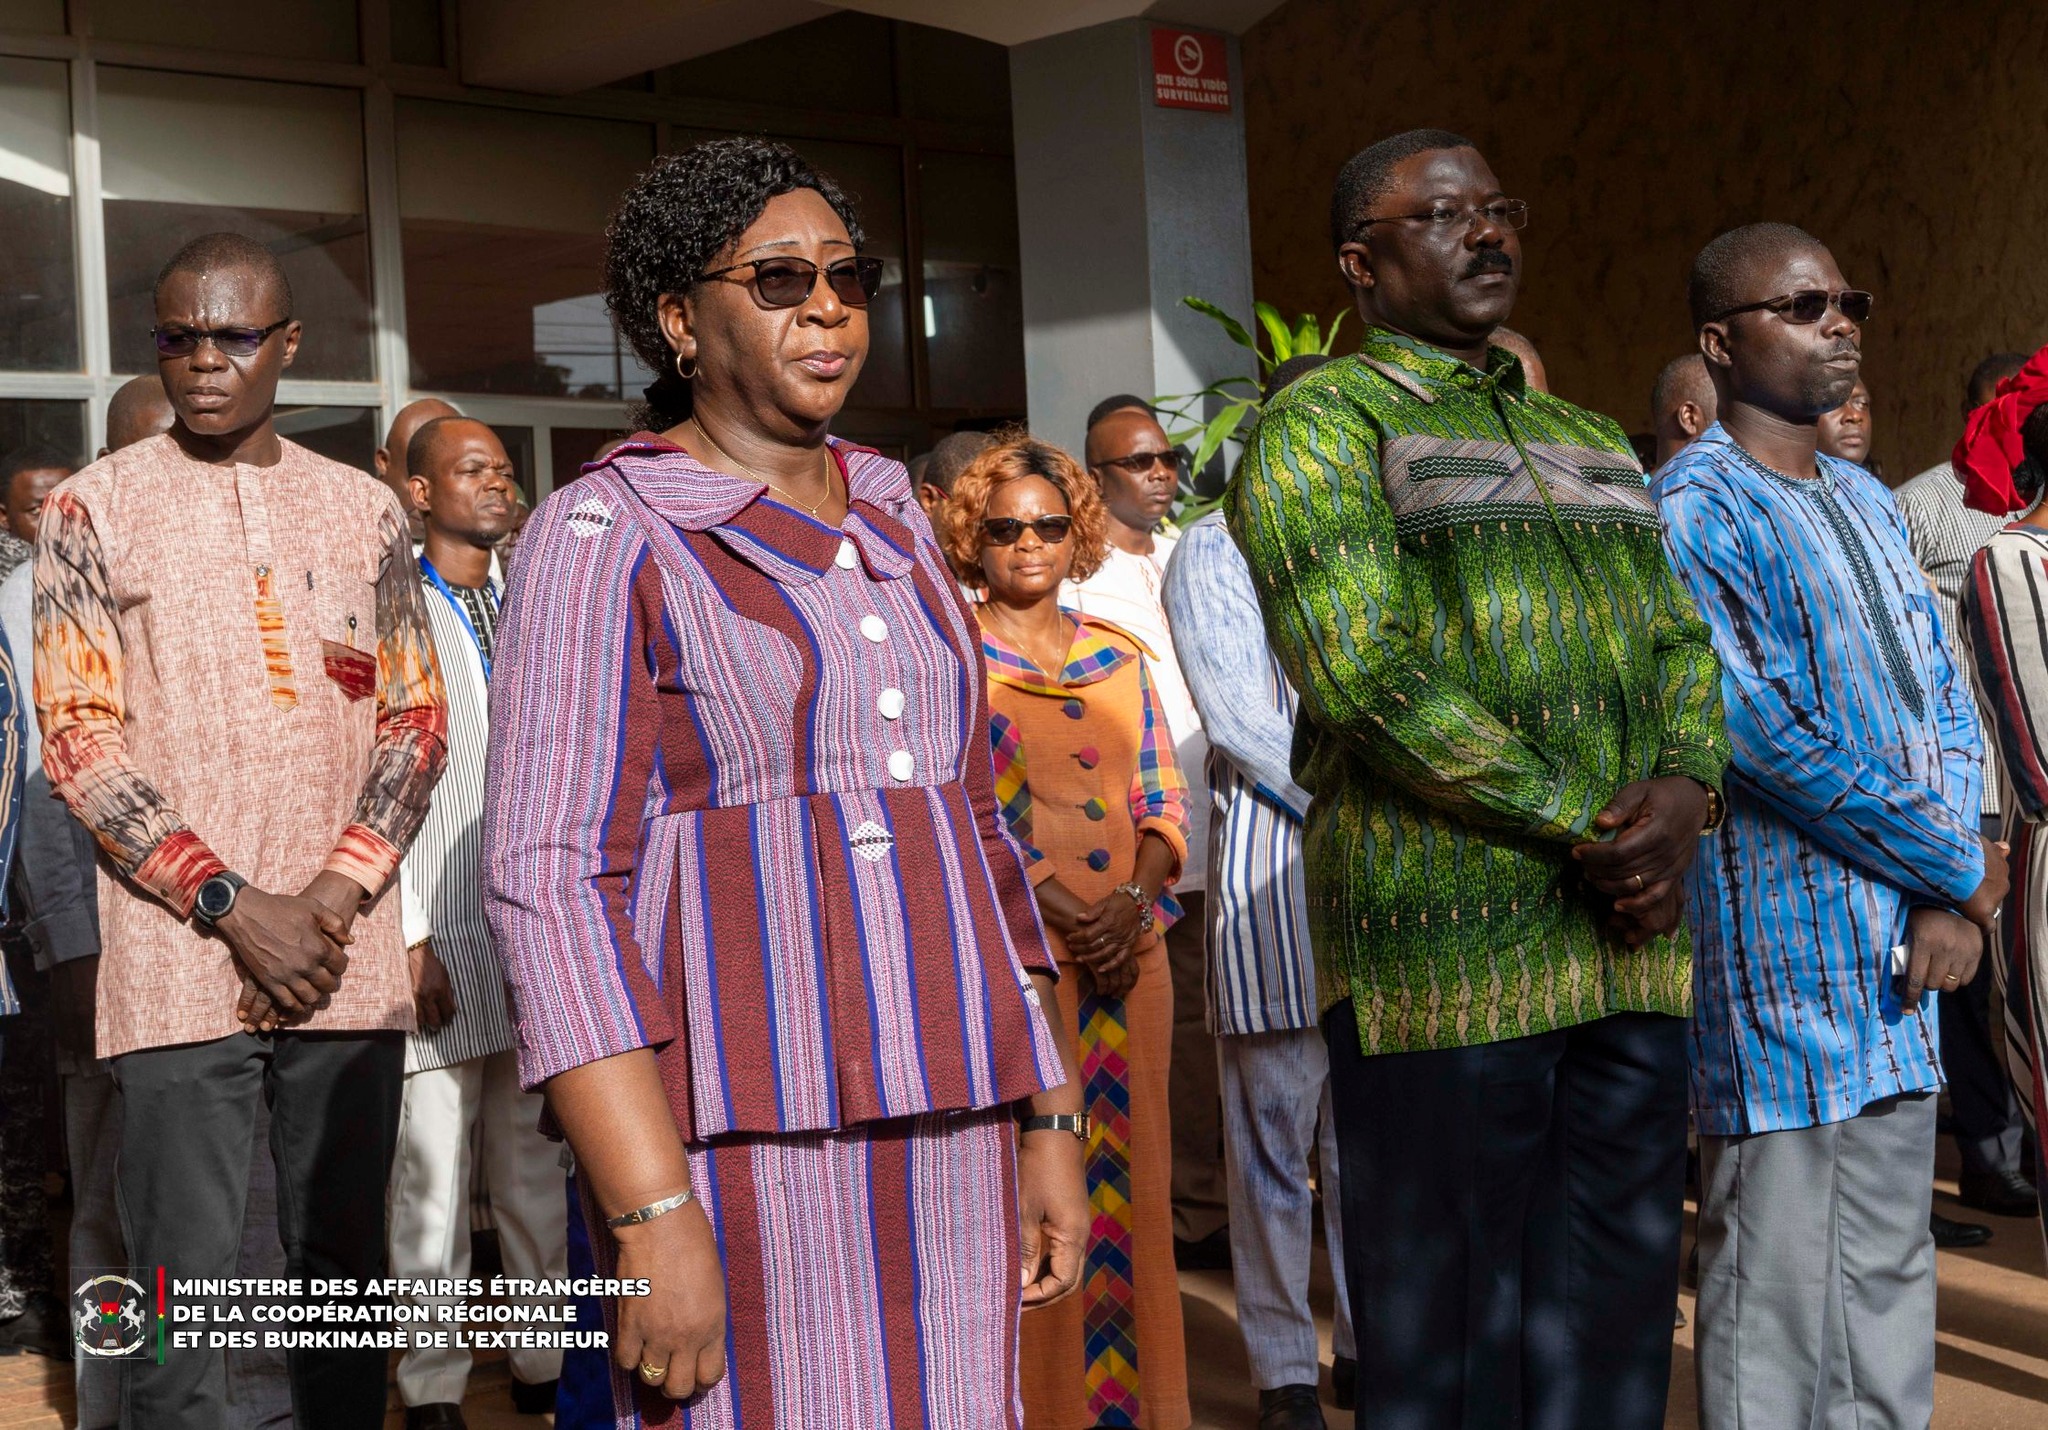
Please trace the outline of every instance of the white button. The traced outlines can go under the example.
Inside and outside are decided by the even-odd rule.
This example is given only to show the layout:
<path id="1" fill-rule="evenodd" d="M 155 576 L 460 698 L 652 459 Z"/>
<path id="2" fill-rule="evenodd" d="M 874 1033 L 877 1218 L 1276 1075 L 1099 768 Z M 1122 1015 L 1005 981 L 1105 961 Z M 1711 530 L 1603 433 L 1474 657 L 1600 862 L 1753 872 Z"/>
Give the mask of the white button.
<path id="1" fill-rule="evenodd" d="M 885 719 L 893 721 L 901 716 L 905 703 L 904 693 L 899 689 L 891 687 L 880 691 L 877 700 L 878 710 Z"/>
<path id="2" fill-rule="evenodd" d="M 835 564 L 842 569 L 852 570 L 857 565 L 858 559 L 857 553 L 853 543 L 848 539 L 842 539 L 835 556 Z"/>
<path id="3" fill-rule="evenodd" d="M 880 616 L 871 614 L 863 617 L 860 623 L 860 630 L 864 637 L 871 642 L 879 643 L 885 641 L 889 634 L 887 624 Z"/>
<path id="4" fill-rule="evenodd" d="M 907 781 L 911 778 L 914 768 L 913 756 L 907 750 L 897 750 L 890 755 L 888 761 L 888 770 L 893 779 L 899 782 Z"/>

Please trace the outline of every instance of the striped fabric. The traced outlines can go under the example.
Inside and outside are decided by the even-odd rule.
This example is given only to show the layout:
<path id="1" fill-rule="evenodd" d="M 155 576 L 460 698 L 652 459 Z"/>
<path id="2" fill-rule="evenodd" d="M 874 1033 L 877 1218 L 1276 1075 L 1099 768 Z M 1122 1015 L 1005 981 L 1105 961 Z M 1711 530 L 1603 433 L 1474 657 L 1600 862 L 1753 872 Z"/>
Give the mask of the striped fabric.
<path id="1" fill-rule="evenodd" d="M 1220 512 L 1211 512 L 1186 529 L 1166 574 L 1164 598 L 1174 631 L 1181 669 L 1200 711 L 1210 744 L 1207 782 L 1212 802 L 1207 913 L 1210 1029 L 1218 1034 L 1248 1034 L 1316 1027 L 1318 1000 L 1302 860 L 1302 824 L 1310 798 L 1293 780 L 1289 767 L 1297 697 L 1267 642 L 1251 572 Z"/>
<path id="2" fill-rule="evenodd" d="M 1063 1071 L 1026 970 L 1053 968 L 1021 861 L 995 803 L 980 639 L 899 463 L 838 443 L 852 509 L 836 531 L 765 498 L 765 487 L 721 474 L 652 436 L 633 441 L 533 513 L 515 558 L 493 662 L 484 844 L 487 912 L 515 994 L 522 1079 L 532 1087 L 565 1069 L 636 1047 L 655 1047 L 684 1138 L 819 1131 L 931 1111 L 1005 1104 L 1061 1082 Z"/>
<path id="3" fill-rule="evenodd" d="M 25 780 L 21 710 L 27 696 L 5 642 L 0 640 L 0 913 L 5 913 L 8 903 L 9 873 L 13 865 L 20 828 Z M 21 1011 L 21 1004 L 5 965 L 5 959 L 0 957 L 0 1018 Z"/>
<path id="4" fill-rule="evenodd" d="M 1951 464 L 1945 461 L 1900 485 L 1893 493 L 1906 526 L 1914 556 L 1935 589 L 1944 631 L 1959 651 L 1964 621 L 1960 604 L 1976 553 L 2005 525 L 2003 518 L 1976 511 L 1964 503 L 1962 485 Z M 1982 813 L 1994 817 L 2004 810 L 1997 760 L 1987 757 Z"/>
<path id="5" fill-rule="evenodd" d="M 1861 468 L 1822 455 L 1819 479 L 1800 481 L 1763 468 L 1716 425 L 1659 471 L 1654 482 L 1672 562 L 1715 634 L 1731 746 L 1726 824 L 1693 866 L 1691 907 L 1697 987 L 1692 1078 L 1696 1121 L 1702 1135 L 1729 1136 L 1842 1122 L 1887 1095 L 1936 1089 L 1940 1081 L 1932 994 L 1921 1010 L 1901 1009 L 1890 973 L 1890 949 L 1902 940 L 1911 904 L 1960 904 L 1981 882 L 1979 727 L 1974 699 L 1943 635 L 1933 594 L 1913 558 L 1904 524 L 1887 488 Z"/>
<path id="6" fill-rule="evenodd" d="M 451 982 L 456 1013 L 438 1032 L 416 1031 L 408 1038 L 407 1073 L 448 1066 L 512 1049 L 514 1041 L 505 975 L 485 915 L 480 871 L 488 725 L 488 689 L 483 662 L 490 648 L 498 608 L 496 581 L 479 593 L 451 585 L 450 592 L 465 605 L 463 613 L 422 577 L 422 597 L 447 694 L 449 713 L 448 758 L 428 813 L 400 868 L 401 881 L 408 908 L 407 944 L 429 935 Z M 485 644 L 481 654 L 464 623 L 465 613 Z"/>
<path id="7" fill-rule="evenodd" d="M 2025 522 L 2007 527 L 1976 553 L 1962 600 L 1969 651 L 1977 688 L 2009 782 L 2004 834 L 2011 844 L 2013 885 L 2000 928 L 2000 947 L 1993 971 L 2004 1007 L 2006 1063 L 2028 1125 L 2038 1139 L 2048 1123 L 2048 923 L 2048 839 L 2042 836 L 2048 817 L 2048 617 L 2048 532 Z M 2036 1183 L 2048 1189 L 2048 1177 Z"/>
<path id="8" fill-rule="evenodd" d="M 1568 1027 L 1624 1010 L 1686 1015 L 1692 989 L 1684 934 L 1632 951 L 1610 934 L 1600 900 L 1585 897 L 1570 851 L 1621 787 L 1646 778 L 1687 776 L 1718 787 L 1725 758 L 1714 652 L 1659 546 L 1657 516 L 1622 430 L 1611 420 L 1530 388 L 1514 355 L 1492 347 L 1485 372 L 1415 340 L 1373 328 L 1355 355 L 1317 368 L 1268 401 L 1227 496 L 1228 523 L 1254 575 L 1269 638 L 1303 704 L 1293 774 L 1314 797 L 1303 841 L 1320 1010 L 1352 998 L 1361 1048 L 1367 1055 L 1477 1045 Z"/>
<path id="9" fill-rule="evenodd" d="M 831 1133 L 773 1137 L 744 1136 L 690 1149 L 691 1181 L 717 1238 L 727 1275 L 727 1376 L 685 1409 L 613 1365 L 611 1375 L 616 1430 L 658 1425 L 707 1430 L 1015 1430 L 1022 1424 L 1018 1376 L 1019 1258 L 1013 1130 L 1006 1111 L 922 1116 Z M 600 1276 L 616 1274 L 616 1246 L 586 1201 Z M 607 1327 L 616 1332 L 617 1301 L 604 1302 Z"/>

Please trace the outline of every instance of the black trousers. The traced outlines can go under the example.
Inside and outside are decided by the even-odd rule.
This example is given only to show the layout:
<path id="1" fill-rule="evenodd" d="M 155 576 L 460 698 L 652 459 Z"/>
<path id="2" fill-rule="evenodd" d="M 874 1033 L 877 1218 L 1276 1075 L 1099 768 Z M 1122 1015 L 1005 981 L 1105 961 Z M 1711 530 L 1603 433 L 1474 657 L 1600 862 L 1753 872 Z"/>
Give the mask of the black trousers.
<path id="1" fill-rule="evenodd" d="M 1346 1262 L 1358 1348 L 1358 1423 L 1362 1430 L 1658 1430 L 1664 1425 L 1681 1239 L 1687 1100 L 1686 1023 L 1660 1014 L 1618 1014 L 1571 1029 L 1474 1047 L 1367 1057 L 1360 1054 L 1353 1006 L 1345 1001 L 1324 1018 L 1340 1162 Z"/>
<path id="2" fill-rule="evenodd" d="M 1995 1049 L 1992 1026 L 1991 993 L 1994 980 L 1989 960 L 1995 956 L 1995 940 L 1977 976 L 1969 985 L 1937 995 L 1941 1061 L 1950 1096 L 1951 1128 L 1964 1171 L 1985 1174 L 2021 1169 L 2023 1122 L 2017 1096 Z M 2000 817 L 1987 815 L 1982 822 L 1986 838 L 2002 838 Z"/>
<path id="3" fill-rule="evenodd" d="M 153 1287 L 154 1267 L 164 1266 L 168 1281 L 236 1275 L 259 1098 L 270 1108 L 270 1146 L 277 1170 L 277 1222 L 289 1277 L 366 1281 L 381 1276 L 386 1262 L 385 1197 L 397 1137 L 405 1045 L 402 1033 L 288 1033 L 245 1035 L 123 1055 L 111 1064 L 124 1099 L 117 1195 L 131 1267 Z M 226 1368 L 221 1350 L 172 1348 L 160 1366 L 152 1359 L 124 1362 L 122 1424 L 135 1430 L 220 1430 L 226 1411 Z M 382 1350 L 294 1350 L 287 1353 L 294 1421 L 301 1430 L 360 1430 L 383 1423 L 388 1353 Z M 344 1329 L 312 1322 L 249 1329 Z"/>

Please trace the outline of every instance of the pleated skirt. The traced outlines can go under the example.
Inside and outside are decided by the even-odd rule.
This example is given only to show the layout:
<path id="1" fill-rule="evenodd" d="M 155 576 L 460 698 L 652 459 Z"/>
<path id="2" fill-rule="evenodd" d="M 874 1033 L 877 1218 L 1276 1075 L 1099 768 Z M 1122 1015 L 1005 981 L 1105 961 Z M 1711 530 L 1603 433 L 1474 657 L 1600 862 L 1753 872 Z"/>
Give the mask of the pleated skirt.
<path id="1" fill-rule="evenodd" d="M 1017 1363 L 1020 1270 L 1015 1182 L 1015 1130 L 1008 1107 L 984 1111 L 931 1114 L 820 1134 L 726 1138 L 690 1149 L 693 1186 L 717 1234 L 727 1277 L 728 1373 L 718 1385 L 687 1405 L 669 1401 L 614 1365 L 611 1382 L 617 1430 L 659 1425 L 699 1430 L 1016 1430 L 1022 1420 Z M 599 1224 L 593 1227 L 600 1274 L 611 1275 L 612 1242 Z M 607 1326 L 615 1330 L 617 1302 L 605 1302 Z"/>

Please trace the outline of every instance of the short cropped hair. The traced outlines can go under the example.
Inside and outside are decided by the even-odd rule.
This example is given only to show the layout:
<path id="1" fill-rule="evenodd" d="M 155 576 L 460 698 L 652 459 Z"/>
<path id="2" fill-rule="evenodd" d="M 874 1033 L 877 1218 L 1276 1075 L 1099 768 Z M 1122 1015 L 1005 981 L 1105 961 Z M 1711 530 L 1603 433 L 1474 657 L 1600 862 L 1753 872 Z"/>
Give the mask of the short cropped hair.
<path id="1" fill-rule="evenodd" d="M 13 484 L 20 475 L 28 472 L 54 470 L 70 473 L 76 470 L 76 463 L 52 446 L 37 443 L 10 452 L 0 460 L 0 502 L 4 502 L 11 494 Z"/>
<path id="2" fill-rule="evenodd" d="M 183 273 L 201 273 L 231 268 L 247 268 L 260 274 L 274 284 L 282 301 L 283 311 L 276 316 L 283 319 L 294 314 L 294 299 L 289 279 L 283 266 L 273 251 L 263 244 L 242 234 L 223 231 L 201 235 L 186 244 L 160 269 L 152 296 L 159 296 L 171 277 Z"/>
<path id="3" fill-rule="evenodd" d="M 433 451 L 449 428 L 455 425 L 484 425 L 476 418 L 455 414 L 435 417 L 420 425 L 409 439 L 405 454 L 405 475 L 427 475 L 426 469 L 433 457 Z"/>
<path id="4" fill-rule="evenodd" d="M 1746 284 L 1754 265 L 1763 258 L 1777 259 L 1796 249 L 1825 247 L 1815 237 L 1794 225 L 1761 221 L 1729 230 L 1709 242 L 1694 259 L 1688 282 L 1688 302 L 1695 331 L 1732 309 L 1752 300 Z"/>
<path id="5" fill-rule="evenodd" d="M 1084 435 L 1089 434 L 1105 419 L 1118 412 L 1128 410 L 1140 410 L 1156 418 L 1157 411 L 1153 404 L 1141 397 L 1126 393 L 1106 397 L 1095 405 L 1088 414 L 1084 428 Z"/>
<path id="6" fill-rule="evenodd" d="M 2014 352 L 1990 354 L 1974 367 L 1966 382 L 1965 403 L 1972 402 L 1978 392 L 1993 389 L 1999 382 L 2021 370 L 2029 359 L 2027 354 Z"/>
<path id="7" fill-rule="evenodd" d="M 1654 382 L 1651 397 L 1651 416 L 1653 421 L 1659 421 L 1683 401 L 1690 400 L 1704 404 L 1713 398 L 1712 380 L 1704 356 L 1695 350 L 1673 359 L 1662 368 Z"/>
<path id="8" fill-rule="evenodd" d="M 950 494 L 959 476 L 976 457 L 994 443 L 995 439 L 985 432 L 954 432 L 940 439 L 922 459 L 924 466 L 914 480 L 920 483 L 928 483 L 939 490 Z"/>
<path id="9" fill-rule="evenodd" d="M 1107 512 L 1093 480 L 1073 457 L 1054 445 L 1023 432 L 998 433 L 995 443 L 975 458 L 959 476 L 938 516 L 943 549 L 961 582 L 977 590 L 987 586 L 979 559 L 982 548 L 981 523 L 996 490 L 1013 481 L 1036 476 L 1059 490 L 1073 519 L 1067 540 L 1073 549 L 1069 578 L 1079 582 L 1095 574 L 1107 556 Z"/>
<path id="10" fill-rule="evenodd" d="M 1332 360 L 1329 355 L 1318 353 L 1306 353 L 1289 358 L 1277 365 L 1266 379 L 1262 391 L 1262 401 L 1270 401 L 1274 396 L 1306 374 Z"/>
<path id="11" fill-rule="evenodd" d="M 1330 220 L 1333 250 L 1363 237 L 1363 221 L 1372 207 L 1392 186 L 1392 170 L 1397 164 L 1418 154 L 1441 150 L 1477 147 L 1467 138 L 1442 128 L 1417 128 L 1384 138 L 1351 157 L 1337 175 L 1331 203 Z"/>

